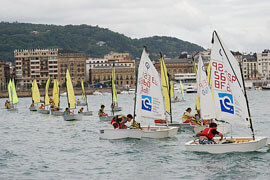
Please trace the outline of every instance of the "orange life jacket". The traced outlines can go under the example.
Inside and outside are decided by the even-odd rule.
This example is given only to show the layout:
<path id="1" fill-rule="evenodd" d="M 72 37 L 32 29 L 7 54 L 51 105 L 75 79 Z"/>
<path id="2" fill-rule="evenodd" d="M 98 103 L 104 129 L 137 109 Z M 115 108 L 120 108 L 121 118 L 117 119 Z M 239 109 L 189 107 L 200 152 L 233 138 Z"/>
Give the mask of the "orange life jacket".
<path id="1" fill-rule="evenodd" d="M 200 135 L 201 136 L 205 136 L 210 140 L 212 140 L 215 136 L 216 135 L 212 133 L 212 130 L 216 128 L 205 128 Z"/>
<path id="2" fill-rule="evenodd" d="M 112 119 L 111 122 L 111 123 L 114 128 L 115 129 L 119 129 L 120 125 L 114 120 L 116 119 Z"/>

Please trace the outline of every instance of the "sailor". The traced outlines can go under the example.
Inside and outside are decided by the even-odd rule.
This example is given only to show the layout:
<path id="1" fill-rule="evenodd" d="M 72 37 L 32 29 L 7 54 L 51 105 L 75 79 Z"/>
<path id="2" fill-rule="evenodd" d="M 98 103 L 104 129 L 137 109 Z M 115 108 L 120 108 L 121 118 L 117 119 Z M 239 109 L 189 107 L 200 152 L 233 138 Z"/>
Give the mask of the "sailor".
<path id="1" fill-rule="evenodd" d="M 80 104 L 80 100 L 78 98 L 77 100 L 77 104 L 79 105 Z"/>
<path id="2" fill-rule="evenodd" d="M 109 115 L 105 113 L 104 110 L 105 106 L 103 105 L 101 105 L 101 107 L 98 112 L 98 116 L 100 117 L 107 116 Z"/>
<path id="3" fill-rule="evenodd" d="M 178 96 L 177 95 L 174 99 L 175 101 L 179 100 Z"/>
<path id="4" fill-rule="evenodd" d="M 64 115 L 69 115 L 70 113 L 70 112 L 69 108 L 66 108 L 64 112 Z"/>
<path id="5" fill-rule="evenodd" d="M 30 108 L 34 107 L 34 103 L 33 102 L 30 106 Z"/>
<path id="6" fill-rule="evenodd" d="M 192 125 L 202 126 L 201 125 L 200 114 L 200 110 L 197 110 L 197 111 L 192 117 L 190 121 Z"/>
<path id="7" fill-rule="evenodd" d="M 44 109 L 44 105 L 42 103 L 39 108 L 40 109 Z"/>
<path id="8" fill-rule="evenodd" d="M 189 123 L 191 119 L 193 116 L 191 113 L 191 108 L 189 108 L 191 107 L 187 108 L 185 112 L 183 113 L 182 117 L 183 123 Z"/>
<path id="9" fill-rule="evenodd" d="M 124 124 L 129 121 L 129 123 L 132 119 L 133 118 L 131 114 L 126 115 L 128 116 L 120 115 L 119 115 L 113 116 L 115 117 L 111 120 L 111 124 L 114 126 L 115 129 L 127 129 L 127 126 Z"/>
<path id="10" fill-rule="evenodd" d="M 129 123 L 130 121 L 130 125 L 131 124 L 129 128 L 132 129 L 141 129 L 140 124 L 141 123 L 138 123 L 134 120 L 132 115 L 130 114 L 127 115 L 128 121 Z"/>
<path id="11" fill-rule="evenodd" d="M 10 106 L 10 102 L 7 100 L 6 99 L 5 106 L 8 110 L 9 109 L 12 108 Z"/>
<path id="12" fill-rule="evenodd" d="M 220 137 L 220 141 L 224 140 L 223 139 L 223 134 L 217 131 L 217 124 L 215 123 L 210 123 L 209 128 L 206 128 L 202 131 L 197 133 L 197 134 L 199 137 L 199 143 L 202 144 L 216 144 L 216 143 L 213 138 L 216 136 L 214 135 L 219 135 Z"/>
<path id="13" fill-rule="evenodd" d="M 82 106 L 78 112 L 79 113 L 83 113 L 83 109 L 84 109 Z"/>

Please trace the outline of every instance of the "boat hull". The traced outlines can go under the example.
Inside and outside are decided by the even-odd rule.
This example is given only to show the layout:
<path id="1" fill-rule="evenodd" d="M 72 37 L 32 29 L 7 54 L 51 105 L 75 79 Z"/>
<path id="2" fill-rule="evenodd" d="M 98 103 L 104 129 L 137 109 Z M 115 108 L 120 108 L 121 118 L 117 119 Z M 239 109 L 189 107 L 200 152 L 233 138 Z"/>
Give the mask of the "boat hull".
<path id="1" fill-rule="evenodd" d="M 179 128 L 177 127 L 158 126 L 146 127 L 141 126 L 143 127 L 141 127 L 143 131 L 142 137 L 145 138 L 166 138 L 174 136 L 177 134 Z"/>
<path id="2" fill-rule="evenodd" d="M 103 116 L 101 117 L 100 115 L 99 120 L 102 121 L 111 121 L 112 120 L 114 116 Z"/>
<path id="3" fill-rule="evenodd" d="M 38 112 L 42 114 L 50 114 L 50 110 L 42 109 L 38 109 Z"/>
<path id="4" fill-rule="evenodd" d="M 32 111 L 37 111 L 37 107 L 35 106 L 31 107 L 29 107 L 29 110 Z"/>
<path id="5" fill-rule="evenodd" d="M 55 116 L 62 116 L 64 112 L 58 111 L 51 111 L 51 114 Z"/>
<path id="6" fill-rule="evenodd" d="M 65 121 L 71 121 L 82 120 L 82 115 L 76 114 L 70 114 L 69 115 L 65 115 L 61 116 L 63 117 Z"/>
<path id="7" fill-rule="evenodd" d="M 84 103 L 79 103 L 81 104 L 77 104 L 77 106 L 86 106 L 88 104 Z"/>
<path id="8" fill-rule="evenodd" d="M 122 107 L 116 107 L 112 110 L 115 112 L 117 112 L 122 111 Z"/>
<path id="9" fill-rule="evenodd" d="M 85 111 L 87 112 L 83 112 L 82 115 L 85 116 L 92 116 L 93 115 L 93 111 Z"/>
<path id="10" fill-rule="evenodd" d="M 141 138 L 143 133 L 142 130 L 138 129 L 103 129 L 99 131 L 99 137 L 103 139 L 112 139 L 112 140 L 128 138 L 134 138 L 139 139 Z"/>
<path id="11" fill-rule="evenodd" d="M 190 141 L 185 144 L 186 151 L 202 152 L 206 152 L 216 154 L 234 152 L 250 152 L 258 150 L 264 147 L 266 143 L 267 139 L 267 137 L 256 137 L 255 141 L 254 139 L 253 141 L 252 138 L 248 137 L 234 137 L 234 143 L 228 143 L 224 144 L 220 143 L 216 144 L 206 144 L 208 145 L 199 144 L 198 140 L 193 141 L 195 140 Z M 225 137 L 227 138 L 224 138 L 223 142 L 232 138 L 228 137 Z M 215 140 L 218 140 L 220 138 L 215 138 Z"/>

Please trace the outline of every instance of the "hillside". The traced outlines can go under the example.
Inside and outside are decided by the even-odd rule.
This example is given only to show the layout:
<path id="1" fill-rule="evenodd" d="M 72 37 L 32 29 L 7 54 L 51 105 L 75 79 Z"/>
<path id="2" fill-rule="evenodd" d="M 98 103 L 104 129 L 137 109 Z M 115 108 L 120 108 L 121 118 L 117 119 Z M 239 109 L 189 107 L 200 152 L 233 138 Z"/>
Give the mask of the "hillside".
<path id="1" fill-rule="evenodd" d="M 134 59 L 139 58 L 141 54 L 142 48 L 145 44 L 147 46 L 153 58 L 158 58 L 160 51 L 168 57 L 177 57 L 183 50 L 191 53 L 195 51 L 203 50 L 203 48 L 199 46 L 176 38 L 155 36 L 146 38 L 137 39 L 133 39 L 119 33 L 108 30 L 110 29 L 101 28 L 97 26 L 81 25 L 68 25 L 64 26 L 39 24 L 21 23 L 14 22 L 16 23 L 0 22 L 0 61 L 13 61 L 13 53 L 14 49 L 48 48 L 55 48 L 70 49 L 86 53 L 87 57 L 102 57 L 112 51 L 115 52 L 129 52 Z"/>

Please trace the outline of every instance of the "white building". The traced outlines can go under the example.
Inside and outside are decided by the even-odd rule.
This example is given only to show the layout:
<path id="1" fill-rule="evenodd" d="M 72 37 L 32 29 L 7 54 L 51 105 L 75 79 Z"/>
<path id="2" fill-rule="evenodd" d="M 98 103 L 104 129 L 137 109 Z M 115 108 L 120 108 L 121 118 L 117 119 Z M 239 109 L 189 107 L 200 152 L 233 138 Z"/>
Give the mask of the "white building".
<path id="1" fill-rule="evenodd" d="M 255 52 L 254 54 L 250 54 L 244 55 L 242 57 L 242 67 L 244 79 L 251 80 L 256 80 L 258 77 L 259 76 L 258 72 L 257 57 Z"/>
<path id="2" fill-rule="evenodd" d="M 262 79 L 268 79 L 269 81 L 270 77 L 270 50 L 265 50 L 261 53 L 257 53 L 258 70 L 259 74 L 260 74 Z"/>

